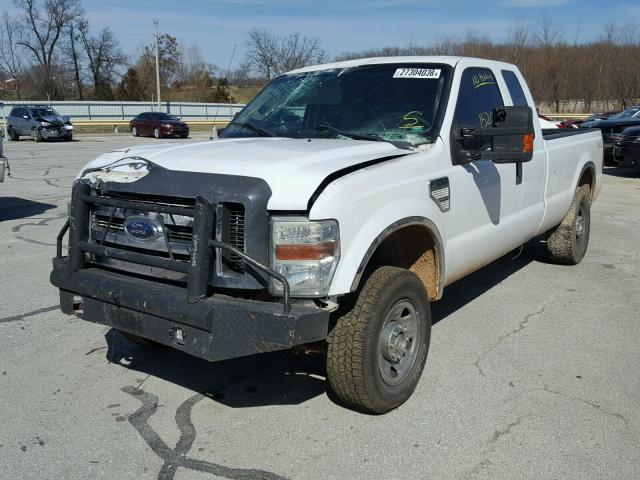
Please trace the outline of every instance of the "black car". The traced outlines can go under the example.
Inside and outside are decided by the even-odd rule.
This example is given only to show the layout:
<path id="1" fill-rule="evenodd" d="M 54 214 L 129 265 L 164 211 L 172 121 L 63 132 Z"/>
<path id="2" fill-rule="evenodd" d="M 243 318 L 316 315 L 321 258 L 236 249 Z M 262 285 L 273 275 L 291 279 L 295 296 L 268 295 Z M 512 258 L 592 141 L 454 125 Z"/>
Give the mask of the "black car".
<path id="1" fill-rule="evenodd" d="M 620 166 L 634 168 L 640 170 L 640 126 L 625 128 L 620 134 L 613 134 L 615 141 L 613 149 L 613 160 Z"/>
<path id="2" fill-rule="evenodd" d="M 605 154 L 609 154 L 613 151 L 613 146 L 622 131 L 629 127 L 636 126 L 640 126 L 640 106 L 634 106 L 617 114 L 613 115 L 607 119 L 587 122 L 583 123 L 579 128 L 597 128 L 601 130 L 604 143 Z"/>

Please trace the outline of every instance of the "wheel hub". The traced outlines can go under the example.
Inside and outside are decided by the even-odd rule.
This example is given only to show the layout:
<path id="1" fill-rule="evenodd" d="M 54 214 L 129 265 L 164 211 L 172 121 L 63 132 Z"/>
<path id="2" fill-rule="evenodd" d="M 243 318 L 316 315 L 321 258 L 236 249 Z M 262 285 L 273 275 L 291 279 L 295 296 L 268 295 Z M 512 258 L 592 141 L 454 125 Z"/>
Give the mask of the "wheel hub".
<path id="1" fill-rule="evenodd" d="M 389 309 L 384 322 L 379 341 L 379 353 L 378 368 L 384 382 L 391 386 L 400 384 L 410 373 L 417 357 L 420 333 L 419 328 L 419 313 L 413 303 L 408 300 L 404 299 L 398 301 Z"/>
<path id="2" fill-rule="evenodd" d="M 409 341 L 406 328 L 399 325 L 388 325 L 383 334 L 386 339 L 386 349 L 383 350 L 383 355 L 388 361 L 396 363 L 400 361 L 407 353 L 407 348 Z"/>

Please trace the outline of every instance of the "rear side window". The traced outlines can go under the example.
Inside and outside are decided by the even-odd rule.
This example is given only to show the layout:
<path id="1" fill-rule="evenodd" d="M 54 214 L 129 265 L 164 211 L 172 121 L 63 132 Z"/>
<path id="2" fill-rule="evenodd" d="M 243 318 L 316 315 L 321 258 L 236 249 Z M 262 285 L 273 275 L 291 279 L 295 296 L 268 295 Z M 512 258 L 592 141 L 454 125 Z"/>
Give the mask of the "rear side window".
<path id="1" fill-rule="evenodd" d="M 468 68 L 463 73 L 454 118 L 454 123 L 459 126 L 480 127 L 487 127 L 491 125 L 493 109 L 501 107 L 504 105 L 502 97 L 494 75 L 491 70 L 483 68 Z"/>
<path id="2" fill-rule="evenodd" d="M 512 100 L 514 106 L 528 106 L 524 91 L 519 80 L 516 75 L 513 71 L 506 70 L 502 70 L 502 75 L 504 80 L 506 84 Z"/>

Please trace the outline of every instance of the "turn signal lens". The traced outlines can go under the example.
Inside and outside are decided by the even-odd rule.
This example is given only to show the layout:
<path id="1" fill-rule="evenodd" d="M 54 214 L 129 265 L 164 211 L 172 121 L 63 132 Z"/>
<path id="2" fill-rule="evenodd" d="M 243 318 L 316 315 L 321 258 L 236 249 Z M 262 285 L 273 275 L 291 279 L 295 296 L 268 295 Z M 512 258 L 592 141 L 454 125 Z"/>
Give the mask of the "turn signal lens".
<path id="1" fill-rule="evenodd" d="M 291 245 L 293 244 L 276 245 L 276 260 L 321 260 L 335 255 L 336 246 L 335 242 L 327 242 L 314 245 Z"/>
<path id="2" fill-rule="evenodd" d="M 535 135 L 533 134 L 525 134 L 523 137 L 523 153 L 529 153 L 533 152 Z"/>

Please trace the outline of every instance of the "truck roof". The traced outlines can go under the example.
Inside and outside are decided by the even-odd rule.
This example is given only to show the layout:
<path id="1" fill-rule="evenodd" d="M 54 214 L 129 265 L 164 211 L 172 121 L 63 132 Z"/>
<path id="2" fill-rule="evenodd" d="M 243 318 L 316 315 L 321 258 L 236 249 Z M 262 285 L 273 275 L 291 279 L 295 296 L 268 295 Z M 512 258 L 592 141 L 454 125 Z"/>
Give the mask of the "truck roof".
<path id="1" fill-rule="evenodd" d="M 506 65 L 513 69 L 513 65 L 497 61 L 471 57 L 451 56 L 393 56 L 389 57 L 372 57 L 322 64 L 305 67 L 287 72 L 287 74 L 342 68 L 356 67 L 366 65 L 370 65 L 394 63 L 436 63 L 454 66 L 462 60 L 472 60 L 480 62 L 480 65 L 487 66 L 491 66 L 504 68 Z"/>

